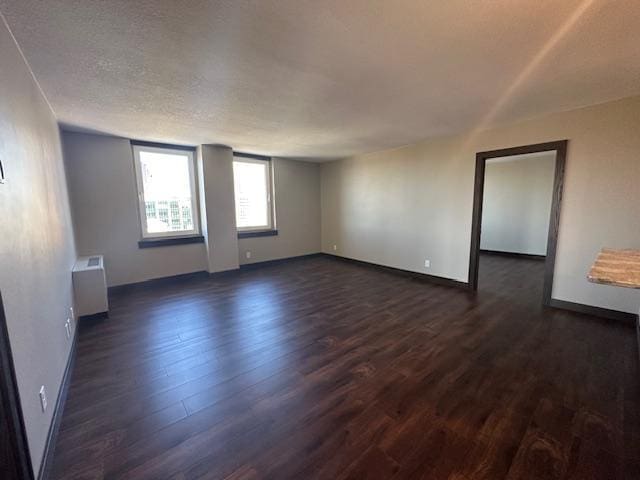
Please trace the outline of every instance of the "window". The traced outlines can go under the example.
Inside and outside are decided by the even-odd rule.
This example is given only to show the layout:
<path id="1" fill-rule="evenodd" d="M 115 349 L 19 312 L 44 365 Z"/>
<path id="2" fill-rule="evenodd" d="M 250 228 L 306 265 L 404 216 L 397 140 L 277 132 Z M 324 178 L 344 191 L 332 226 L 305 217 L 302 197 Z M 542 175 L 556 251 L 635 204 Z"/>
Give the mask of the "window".
<path id="1" fill-rule="evenodd" d="M 241 232 L 273 230 L 273 221 L 270 166 L 270 161 L 236 156 L 233 163 L 235 201 L 237 229 Z"/>
<path id="2" fill-rule="evenodd" d="M 193 151 L 137 145 L 133 145 L 137 181 L 142 234 L 142 238 L 153 238 L 180 237 L 199 234 L 198 212 L 194 168 L 194 160 Z"/>

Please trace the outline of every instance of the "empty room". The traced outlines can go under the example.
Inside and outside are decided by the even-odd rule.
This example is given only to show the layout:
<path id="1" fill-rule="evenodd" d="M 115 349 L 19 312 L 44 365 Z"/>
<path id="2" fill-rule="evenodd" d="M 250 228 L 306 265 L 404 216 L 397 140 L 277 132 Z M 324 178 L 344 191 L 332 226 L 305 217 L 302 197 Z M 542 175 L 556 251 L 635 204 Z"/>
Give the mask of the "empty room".
<path id="1" fill-rule="evenodd" d="M 365 480 L 516 480 L 640 480 L 640 5 L 636 0 L 383 1 L 379 0 L 0 0 L 0 479 L 5 480 Z"/>

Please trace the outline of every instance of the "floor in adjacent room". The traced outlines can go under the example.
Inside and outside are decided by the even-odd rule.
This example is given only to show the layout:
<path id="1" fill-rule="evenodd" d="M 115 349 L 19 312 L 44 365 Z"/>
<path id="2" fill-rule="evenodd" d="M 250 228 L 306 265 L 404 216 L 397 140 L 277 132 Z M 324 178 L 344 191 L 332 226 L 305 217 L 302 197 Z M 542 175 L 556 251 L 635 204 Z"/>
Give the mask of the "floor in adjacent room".
<path id="1" fill-rule="evenodd" d="M 52 478 L 85 479 L 386 479 L 595 479 L 640 478 L 640 377 L 633 327 L 582 315 L 541 307 L 543 262 L 483 255 L 480 270 L 480 290 L 476 297 L 460 289 L 437 285 L 321 256 L 244 271 L 227 277 L 204 278 L 125 291 L 112 296 L 110 319 L 81 326 L 76 361 L 55 453 Z"/>

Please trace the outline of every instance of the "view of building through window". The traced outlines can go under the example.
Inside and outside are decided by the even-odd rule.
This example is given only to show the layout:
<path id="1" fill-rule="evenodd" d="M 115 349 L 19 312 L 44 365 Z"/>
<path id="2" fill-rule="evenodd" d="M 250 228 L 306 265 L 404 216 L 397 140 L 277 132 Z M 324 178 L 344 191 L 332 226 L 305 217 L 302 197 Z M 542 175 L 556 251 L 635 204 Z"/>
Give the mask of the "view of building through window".
<path id="1" fill-rule="evenodd" d="M 150 233 L 159 232 L 176 231 L 189 230 L 193 229 L 193 218 L 190 201 L 186 205 L 184 201 L 174 200 L 170 201 L 160 200 L 151 201 L 145 200 L 145 207 L 148 230 Z"/>
<path id="2" fill-rule="evenodd" d="M 146 223 L 145 234 L 164 234 L 174 232 L 191 232 L 195 230 L 194 198 L 193 185 L 192 157 L 188 153 L 139 150 L 138 155 L 140 180 L 144 205 L 144 212 Z"/>

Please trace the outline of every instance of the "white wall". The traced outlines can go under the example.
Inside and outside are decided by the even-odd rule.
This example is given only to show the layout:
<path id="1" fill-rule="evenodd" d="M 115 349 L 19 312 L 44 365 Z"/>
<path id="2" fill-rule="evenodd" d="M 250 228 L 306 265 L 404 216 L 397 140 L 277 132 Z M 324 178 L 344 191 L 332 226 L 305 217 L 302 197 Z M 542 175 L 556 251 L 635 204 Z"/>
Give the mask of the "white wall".
<path id="1" fill-rule="evenodd" d="M 105 258 L 106 275 L 109 286 L 133 283 L 151 279 L 205 270 L 207 266 L 205 244 L 193 244 L 140 249 L 137 242 L 141 239 L 141 230 L 139 221 L 137 192 L 132 151 L 129 139 L 81 133 L 63 132 L 64 153 L 69 183 L 69 190 L 75 227 L 76 244 L 79 255 L 103 254 Z"/>
<path id="2" fill-rule="evenodd" d="M 0 289 L 2 293 L 32 462 L 37 475 L 54 408 L 72 343 L 66 337 L 64 326 L 72 305 L 71 270 L 76 258 L 58 128 L 53 114 L 33 79 L 4 23 L 0 18 L 0 155 L 5 167 L 8 183 L 0 185 Z M 38 394 L 41 385 L 45 385 L 49 406 L 44 414 L 41 410 Z"/>
<path id="3" fill-rule="evenodd" d="M 240 264 L 244 264 L 303 255 L 320 252 L 320 166 L 314 163 L 278 158 L 272 159 L 275 190 L 274 195 L 276 214 L 276 225 L 278 232 L 278 236 L 239 239 Z M 251 259 L 246 257 L 246 252 L 251 252 Z"/>
<path id="4" fill-rule="evenodd" d="M 556 151 L 532 155 L 524 155 L 487 160 L 484 183 L 484 196 L 481 235 L 481 249 L 505 252 L 539 255 L 546 255 L 547 238 L 552 200 Z"/>
<path id="5" fill-rule="evenodd" d="M 556 264 L 553 298 L 634 313 L 640 303 L 640 291 L 587 283 L 586 274 L 598 251 L 603 247 L 623 248 L 640 247 L 640 167 L 639 154 L 640 96 L 591 107 L 560 113 L 479 132 L 431 140 L 401 148 L 368 154 L 322 165 L 322 249 L 333 254 L 332 245 L 337 244 L 339 255 L 464 281 L 468 281 L 468 270 L 475 159 L 476 152 L 569 138 L 569 143 Z M 423 268 L 425 259 L 431 259 L 431 269 Z"/>

